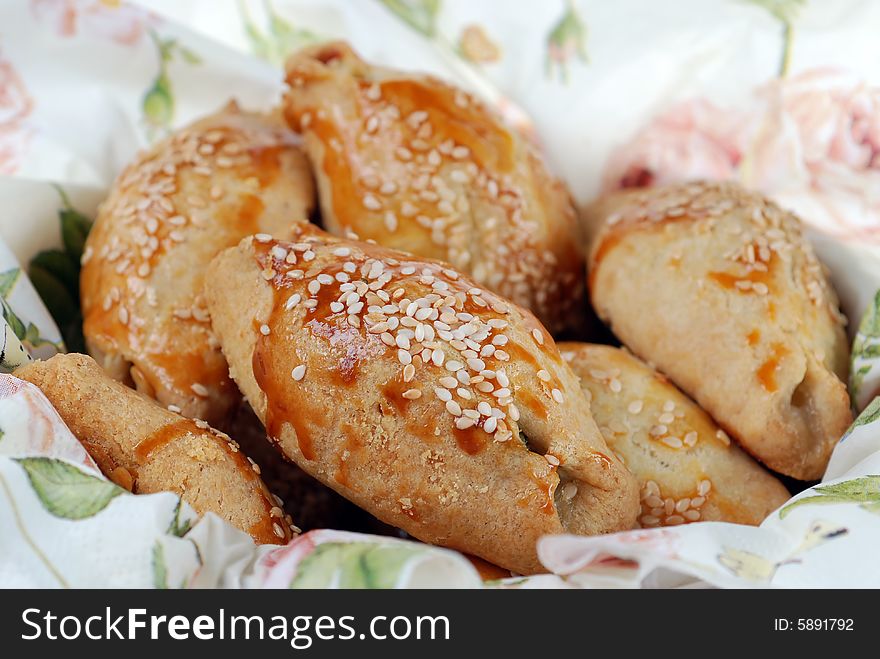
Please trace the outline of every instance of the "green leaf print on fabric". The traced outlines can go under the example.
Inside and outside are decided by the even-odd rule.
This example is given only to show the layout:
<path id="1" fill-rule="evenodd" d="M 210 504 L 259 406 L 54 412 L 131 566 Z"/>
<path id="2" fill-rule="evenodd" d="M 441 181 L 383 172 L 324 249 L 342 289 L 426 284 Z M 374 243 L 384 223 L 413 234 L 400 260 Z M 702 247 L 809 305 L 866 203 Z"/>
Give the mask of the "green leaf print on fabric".
<path id="1" fill-rule="evenodd" d="M 309 29 L 296 27 L 282 17 L 275 9 L 271 2 L 264 0 L 263 5 L 267 20 L 268 26 L 265 31 L 259 27 L 248 10 L 247 3 L 243 0 L 239 0 L 238 5 L 245 32 L 254 54 L 263 59 L 277 65 L 281 65 L 289 54 L 307 45 L 320 41 L 321 37 Z"/>
<path id="2" fill-rule="evenodd" d="M 877 361 L 880 356 L 880 292 L 878 290 L 861 320 L 853 342 L 850 358 L 850 365 L 849 392 L 853 405 L 857 410 L 860 401 L 865 378 L 874 368 L 880 367 Z M 866 395 L 871 396 L 870 391 Z"/>
<path id="3" fill-rule="evenodd" d="M 435 37 L 437 33 L 437 18 L 442 5 L 441 0 L 379 0 L 383 5 L 412 28 L 429 38 Z"/>
<path id="4" fill-rule="evenodd" d="M 586 25 L 581 18 L 572 0 L 567 0 L 565 12 L 552 29 L 547 38 L 547 43 L 545 61 L 545 76 L 552 77 L 555 72 L 562 83 L 567 84 L 569 71 L 568 70 L 569 63 L 574 56 L 583 63 L 587 63 L 586 41 L 588 32 Z"/>
<path id="5" fill-rule="evenodd" d="M 152 550 L 153 584 L 155 589 L 168 589 L 167 576 L 167 567 L 164 554 L 164 548 L 158 540 L 154 544 Z"/>
<path id="6" fill-rule="evenodd" d="M 186 63 L 192 65 L 200 65 L 202 61 L 199 55 L 182 45 L 175 38 L 163 39 L 156 31 L 151 29 L 149 33 L 158 55 L 159 69 L 151 85 L 145 93 L 142 102 L 142 112 L 148 135 L 151 140 L 169 133 L 175 112 L 175 104 L 172 83 L 167 69 L 177 55 Z"/>
<path id="7" fill-rule="evenodd" d="M 744 0 L 744 1 L 762 8 L 768 12 L 783 25 L 783 49 L 778 70 L 778 77 L 784 77 L 789 69 L 794 36 L 794 23 L 801 9 L 807 4 L 807 0 Z"/>
<path id="8" fill-rule="evenodd" d="M 880 475 L 870 475 L 830 485 L 817 486 L 812 489 L 818 494 L 814 496 L 806 496 L 787 505 L 780 510 L 780 519 L 784 519 L 794 509 L 805 505 L 824 504 L 851 503 L 860 504 L 861 508 L 869 512 L 880 514 Z"/>
<path id="9" fill-rule="evenodd" d="M 192 529 L 192 522 L 189 520 L 181 520 L 180 516 L 182 509 L 182 499 L 179 498 L 174 510 L 174 516 L 168 528 L 167 533 L 176 537 L 182 537 Z"/>
<path id="10" fill-rule="evenodd" d="M 418 556 L 426 554 L 428 550 L 404 545 L 387 545 L 364 542 L 329 542 L 318 546 L 300 563 L 296 575 L 290 584 L 290 588 L 326 588 L 334 586 L 341 588 L 380 589 L 392 588 L 396 586 L 407 563 Z"/>
<path id="11" fill-rule="evenodd" d="M 21 272 L 20 268 L 13 268 L 0 274 L 0 297 L 8 298 L 14 288 L 15 285 L 20 278 Z"/>
<path id="12" fill-rule="evenodd" d="M 854 421 L 841 438 L 841 442 L 848 437 L 856 428 L 870 424 L 880 418 L 880 397 L 875 397 L 868 406 Z"/>
<path id="13" fill-rule="evenodd" d="M 85 352 L 79 290 L 79 279 L 85 243 L 92 226 L 92 221 L 73 207 L 67 194 L 60 186 L 53 185 L 61 198 L 62 206 L 58 211 L 60 232 L 64 249 L 45 250 L 37 254 L 31 261 L 28 268 L 29 277 L 62 334 L 66 349 L 75 352 Z"/>
<path id="14" fill-rule="evenodd" d="M 71 520 L 78 520 L 94 516 L 106 508 L 110 501 L 126 491 L 111 482 L 86 473 L 71 464 L 52 458 L 37 457 L 31 458 L 15 459 L 25 471 L 36 494 L 46 510 L 54 516 Z"/>
<path id="15" fill-rule="evenodd" d="M 36 348 L 46 344 L 54 345 L 52 342 L 42 337 L 38 327 L 30 322 L 26 324 L 13 310 L 7 299 L 12 293 L 20 277 L 22 271 L 18 268 L 13 268 L 0 274 L 0 313 L 16 338 L 27 349 Z M 0 344 L 4 349 L 4 357 L 6 357 L 5 348 L 4 336 L 0 336 Z M 0 327 L 0 334 L 6 331 Z"/>

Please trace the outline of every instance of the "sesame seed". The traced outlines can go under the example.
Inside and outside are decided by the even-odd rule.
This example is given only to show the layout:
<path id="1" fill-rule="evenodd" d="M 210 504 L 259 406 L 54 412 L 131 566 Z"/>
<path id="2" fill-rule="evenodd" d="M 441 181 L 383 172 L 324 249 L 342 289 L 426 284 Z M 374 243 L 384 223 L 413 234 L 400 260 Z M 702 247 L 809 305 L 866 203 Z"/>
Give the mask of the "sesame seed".
<path id="1" fill-rule="evenodd" d="M 410 382 L 413 378 L 415 374 L 415 367 L 411 364 L 407 364 L 403 370 L 403 376 L 404 382 Z"/>
<path id="2" fill-rule="evenodd" d="M 658 422 L 661 424 L 668 425 L 673 423 L 676 417 L 671 413 L 667 412 L 662 414 L 658 418 Z"/>
<path id="3" fill-rule="evenodd" d="M 681 439 L 672 436 L 668 436 L 661 439 L 660 441 L 667 446 L 671 448 L 681 448 L 683 444 Z"/>
<path id="4" fill-rule="evenodd" d="M 446 369 L 450 371 L 457 371 L 463 368 L 464 366 L 462 363 L 456 360 L 451 360 L 446 363 Z"/>
<path id="5" fill-rule="evenodd" d="M 409 365 L 412 361 L 412 357 L 408 351 L 403 348 L 399 349 L 397 354 L 399 362 L 404 365 Z"/>
<path id="6" fill-rule="evenodd" d="M 451 154 L 453 158 L 461 160 L 466 158 L 470 155 L 470 150 L 464 146 L 457 146 L 453 148 Z"/>
<path id="7" fill-rule="evenodd" d="M 460 405 L 456 401 L 450 400 L 446 402 L 446 408 L 448 412 L 454 416 L 461 416 L 462 412 Z"/>
<path id="8" fill-rule="evenodd" d="M 169 404 L 166 408 L 173 413 L 180 414 L 182 410 L 179 406 L 173 404 Z"/>
<path id="9" fill-rule="evenodd" d="M 270 333 L 270 329 L 268 325 L 263 323 L 260 327 L 260 333 L 264 336 L 268 336 Z"/>
<path id="10" fill-rule="evenodd" d="M 435 394 L 441 401 L 446 402 L 452 400 L 452 393 L 447 389 L 438 387 L 434 389 Z"/>
<path id="11" fill-rule="evenodd" d="M 485 432 L 490 434 L 494 433 L 497 428 L 498 420 L 494 417 L 489 417 L 484 423 L 483 428 Z"/>
<path id="12" fill-rule="evenodd" d="M 484 361 L 478 358 L 472 358 L 467 360 L 467 364 L 470 369 L 476 372 L 480 372 L 484 369 L 486 365 Z"/>
<path id="13" fill-rule="evenodd" d="M 549 453 L 544 455 L 545 458 L 548 463 L 554 466 L 558 466 L 560 465 L 560 461 L 557 457 Z"/>
<path id="14" fill-rule="evenodd" d="M 449 376 L 445 376 L 439 379 L 439 383 L 443 386 L 449 389 L 456 388 L 458 385 L 458 381 L 453 377 Z"/>
<path id="15" fill-rule="evenodd" d="M 460 430 L 465 430 L 475 425 L 475 421 L 467 416 L 460 416 L 455 419 L 455 427 Z"/>
<path id="16" fill-rule="evenodd" d="M 306 365 L 300 364 L 293 369 L 291 374 L 293 379 L 296 381 L 300 381 L 304 378 L 306 371 Z"/>
<path id="17" fill-rule="evenodd" d="M 268 234 L 264 233 L 259 233 L 254 236 L 255 240 L 261 243 L 267 243 L 272 240 L 272 236 Z"/>
<path id="18" fill-rule="evenodd" d="M 207 388 L 203 384 L 199 383 L 195 383 L 191 385 L 191 390 L 198 396 L 203 397 L 207 397 L 209 393 Z"/>
<path id="19" fill-rule="evenodd" d="M 562 393 L 559 389 L 554 388 L 551 392 L 552 397 L 557 403 L 562 404 L 564 401 L 564 397 Z"/>
<path id="20" fill-rule="evenodd" d="M 635 400 L 630 403 L 627 409 L 630 413 L 634 414 L 638 414 L 642 411 L 643 407 L 643 400 Z"/>
<path id="21" fill-rule="evenodd" d="M 402 393 L 403 398 L 411 400 L 415 400 L 421 397 L 422 393 L 419 389 L 410 389 Z"/>
<path id="22" fill-rule="evenodd" d="M 537 372 L 537 377 L 541 380 L 548 383 L 551 379 L 551 375 L 546 369 L 542 369 Z"/>

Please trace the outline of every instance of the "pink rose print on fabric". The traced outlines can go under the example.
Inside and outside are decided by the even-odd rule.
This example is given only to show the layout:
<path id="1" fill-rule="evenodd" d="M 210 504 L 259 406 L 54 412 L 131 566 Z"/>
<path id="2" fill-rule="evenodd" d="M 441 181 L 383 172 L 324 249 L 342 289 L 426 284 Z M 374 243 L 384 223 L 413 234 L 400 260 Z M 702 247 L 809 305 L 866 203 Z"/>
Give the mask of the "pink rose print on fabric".
<path id="1" fill-rule="evenodd" d="M 631 553 L 627 550 L 628 546 L 636 546 L 640 549 L 649 550 L 660 556 L 671 559 L 678 558 L 679 535 L 671 529 L 652 529 L 623 532 L 603 537 L 588 537 L 568 535 L 545 536 L 538 541 L 538 553 L 541 563 L 552 572 L 559 575 L 569 575 L 594 567 L 613 567 L 636 570 L 639 566 L 638 560 L 617 555 Z"/>
<path id="2" fill-rule="evenodd" d="M 673 106 L 655 118 L 609 158 L 603 178 L 603 191 L 650 186 L 692 179 L 732 179 L 763 192 L 817 228 L 834 235 L 880 240 L 880 90 L 842 71 L 820 69 L 773 81 L 754 90 L 739 108 L 720 108 L 701 98 Z"/>
<path id="3" fill-rule="evenodd" d="M 702 99 L 696 99 L 679 104 L 662 113 L 636 134 L 630 142 L 613 154 L 606 168 L 603 180 L 603 191 L 625 188 L 661 185 L 685 179 L 700 178 L 725 179 L 734 178 L 743 155 L 743 116 L 725 111 Z"/>
<path id="4" fill-rule="evenodd" d="M 31 12 L 38 22 L 48 25 L 58 36 L 71 37 L 81 34 L 113 41 L 122 45 L 134 45 L 142 39 L 148 27 L 157 20 L 155 16 L 141 9 L 124 4 L 116 0 L 31 0 Z"/>
<path id="5" fill-rule="evenodd" d="M 758 97 L 764 104 L 763 113 L 756 128 L 749 160 L 743 168 L 741 178 L 744 183 L 763 191 L 827 231 L 865 237 L 880 238 L 880 88 L 869 86 L 854 77 L 838 71 L 816 70 L 782 81 L 776 81 L 758 92 Z"/>
<path id="6" fill-rule="evenodd" d="M 27 90 L 23 81 L 9 61 L 4 59 L 0 52 L 0 175 L 11 175 L 17 170 L 23 154 L 27 147 L 32 130 L 26 124 L 26 120 L 33 110 L 34 102 Z"/>

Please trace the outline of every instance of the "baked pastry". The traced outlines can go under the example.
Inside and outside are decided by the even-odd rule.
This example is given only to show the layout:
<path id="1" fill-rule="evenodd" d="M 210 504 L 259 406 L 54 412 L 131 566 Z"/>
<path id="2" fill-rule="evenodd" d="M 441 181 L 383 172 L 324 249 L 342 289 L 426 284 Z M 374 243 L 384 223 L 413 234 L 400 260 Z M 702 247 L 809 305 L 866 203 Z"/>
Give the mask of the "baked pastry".
<path id="1" fill-rule="evenodd" d="M 265 487 L 255 466 L 229 437 L 209 427 L 205 422 L 186 419 L 159 406 L 154 402 L 110 378 L 93 359 L 85 355 L 67 354 L 32 363 L 17 370 L 14 375 L 39 387 L 106 476 L 122 487 L 136 494 L 170 491 L 179 495 L 199 513 L 213 512 L 233 526 L 251 535 L 258 544 L 285 544 L 292 536 L 289 518 L 285 519 L 279 503 Z"/>
<path id="2" fill-rule="evenodd" d="M 265 235 L 248 239 L 217 257 L 209 267 L 205 292 L 214 327 L 235 380 L 281 450 L 310 474 L 384 521 L 424 541 L 466 551 L 523 574 L 541 570 L 534 543 L 542 534 L 566 532 L 592 534 L 632 528 L 638 509 L 637 483 L 608 449 L 590 415 L 588 402 L 549 334 L 530 313 L 481 288 L 445 265 L 370 244 L 337 239 L 311 226 L 299 226 L 294 242 L 278 242 Z"/>
<path id="3" fill-rule="evenodd" d="M 594 309 L 628 348 L 657 367 L 690 396 L 748 451 L 772 469 L 801 480 L 821 477 L 834 446 L 852 420 L 845 384 L 848 365 L 848 348 L 837 297 L 826 279 L 826 272 L 803 236 L 798 219 L 762 197 L 729 183 L 693 183 L 620 194 L 603 200 L 587 211 L 587 223 L 601 226 L 591 247 L 589 281 Z"/>
<path id="4" fill-rule="evenodd" d="M 268 441 L 265 429 L 248 404 L 242 401 L 227 431 L 237 442 L 241 451 L 259 466 L 261 478 L 271 492 L 282 499 L 284 511 L 294 519 L 298 528 L 305 532 L 316 529 L 343 529 L 347 531 L 383 535 L 400 535 L 396 529 L 382 523 L 367 512 L 316 480 L 287 458 Z"/>
<path id="5" fill-rule="evenodd" d="M 707 414 L 659 373 L 624 349 L 584 343 L 559 343 L 558 347 L 588 395 L 592 414 L 606 442 L 638 480 L 641 487 L 641 512 L 638 523 L 643 527 L 667 526 L 699 521 L 720 521 L 757 525 L 791 497 L 785 487 L 731 441 Z"/>
<path id="6" fill-rule="evenodd" d="M 537 150 L 473 96 L 432 77 L 382 69 L 363 62 L 345 42 L 336 42 L 309 47 L 291 56 L 286 65 L 289 90 L 283 102 L 289 125 L 302 134 L 318 183 L 324 228 L 337 235 L 348 236 L 351 231 L 362 239 L 448 263 L 486 287 L 533 311 L 553 332 L 577 318 L 583 306 L 583 257 L 577 245 L 574 211 L 565 186 L 550 175 Z"/>
<path id="7" fill-rule="evenodd" d="M 142 154 L 122 172 L 99 212 L 85 248 L 81 281 L 84 332 L 89 352 L 118 380 L 134 385 L 139 391 L 190 416 L 219 424 L 236 403 L 239 394 L 229 379 L 225 362 L 212 336 L 201 292 L 205 269 L 214 255 L 248 235 L 262 231 L 282 236 L 292 223 L 305 220 L 313 207 L 314 191 L 307 161 L 297 145 L 298 137 L 285 127 L 280 118 L 247 113 L 231 103 L 222 110 L 191 125 Z"/>

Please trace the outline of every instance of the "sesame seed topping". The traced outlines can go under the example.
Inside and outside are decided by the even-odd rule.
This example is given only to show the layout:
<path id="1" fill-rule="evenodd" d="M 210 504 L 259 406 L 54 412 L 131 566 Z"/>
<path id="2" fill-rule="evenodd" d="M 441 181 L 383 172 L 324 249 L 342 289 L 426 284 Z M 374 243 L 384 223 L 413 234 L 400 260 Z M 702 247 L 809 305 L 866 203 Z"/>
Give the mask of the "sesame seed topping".
<path id="1" fill-rule="evenodd" d="M 551 392 L 553 398 L 557 403 L 561 404 L 565 401 L 562 392 L 558 389 L 554 388 Z"/>
<path id="2" fill-rule="evenodd" d="M 268 336 L 270 333 L 270 329 L 268 325 L 263 323 L 260 327 L 260 333 L 264 336 Z"/>
<path id="3" fill-rule="evenodd" d="M 462 410 L 459 404 L 452 400 L 446 401 L 446 408 L 448 412 L 454 416 L 461 416 Z"/>
<path id="4" fill-rule="evenodd" d="M 305 377 L 306 369 L 306 365 L 300 364 L 293 369 L 291 374 L 294 381 L 301 381 Z"/>
<path id="5" fill-rule="evenodd" d="M 418 389 L 410 389 L 402 393 L 403 397 L 410 400 L 416 400 L 422 396 L 422 392 Z"/>

